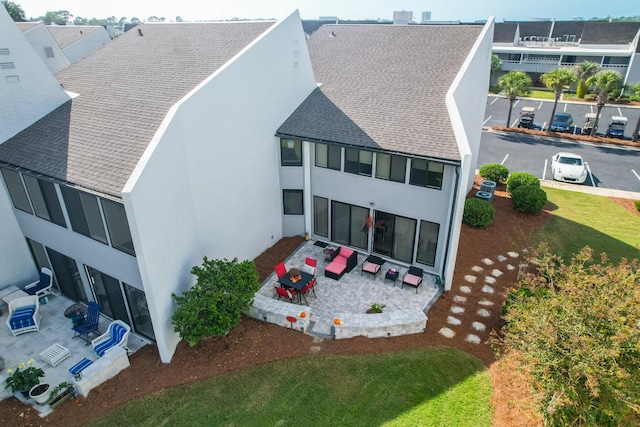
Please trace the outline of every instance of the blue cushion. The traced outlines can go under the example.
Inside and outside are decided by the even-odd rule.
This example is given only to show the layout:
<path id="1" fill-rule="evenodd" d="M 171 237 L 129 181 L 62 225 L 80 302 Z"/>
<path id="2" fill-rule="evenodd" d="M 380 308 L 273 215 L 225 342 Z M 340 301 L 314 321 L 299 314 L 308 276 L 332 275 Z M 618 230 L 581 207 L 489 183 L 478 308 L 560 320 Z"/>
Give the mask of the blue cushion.
<path id="1" fill-rule="evenodd" d="M 39 291 L 49 286 L 50 277 L 46 274 L 41 272 L 40 275 L 40 280 L 38 284 L 32 288 L 26 289 L 24 290 L 30 295 L 34 295 Z"/>
<path id="2" fill-rule="evenodd" d="M 35 311 L 35 306 L 25 306 L 17 309 L 12 313 L 12 317 L 14 315 L 20 315 L 27 314 L 32 315 Z"/>
<path id="3" fill-rule="evenodd" d="M 12 330 L 18 329 L 35 325 L 35 322 L 33 318 L 33 312 L 29 314 L 25 314 L 13 315 L 10 319 L 10 326 Z"/>
<path id="4" fill-rule="evenodd" d="M 69 367 L 69 372 L 73 375 L 77 375 L 82 371 L 93 363 L 94 362 L 86 358 L 83 358 L 83 359 L 70 368 Z"/>
<path id="5" fill-rule="evenodd" d="M 119 343 L 118 342 L 113 340 L 112 338 L 109 339 L 97 345 L 94 349 L 95 351 L 100 357 L 104 355 L 106 351 L 115 346 Z"/>

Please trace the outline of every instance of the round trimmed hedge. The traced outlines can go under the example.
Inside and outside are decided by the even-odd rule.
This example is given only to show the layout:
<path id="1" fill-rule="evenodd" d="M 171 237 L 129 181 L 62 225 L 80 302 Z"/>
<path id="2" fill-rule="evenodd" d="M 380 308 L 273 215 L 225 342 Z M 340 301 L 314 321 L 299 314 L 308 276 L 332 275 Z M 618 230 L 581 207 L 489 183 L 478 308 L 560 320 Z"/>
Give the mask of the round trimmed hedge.
<path id="1" fill-rule="evenodd" d="M 636 201 L 635 202 L 635 206 L 638 211 L 640 211 L 640 200 Z"/>
<path id="2" fill-rule="evenodd" d="M 508 168 L 501 164 L 497 163 L 490 163 L 492 164 L 487 164 L 481 167 L 479 171 L 479 175 L 484 179 L 493 181 L 497 183 L 504 182 L 507 178 L 509 176 L 509 172 Z"/>
<path id="3" fill-rule="evenodd" d="M 495 213 L 495 208 L 490 202 L 476 198 L 468 198 L 465 202 L 463 217 L 463 222 L 468 224 L 471 226 L 481 228 L 485 228 L 492 224 Z"/>
<path id="4" fill-rule="evenodd" d="M 525 172 L 515 172 L 508 176 L 507 183 L 507 192 L 511 193 L 517 188 L 524 185 L 535 186 L 540 187 L 540 181 L 535 175 Z"/>
<path id="5" fill-rule="evenodd" d="M 511 197 L 512 203 L 516 210 L 525 213 L 537 213 L 543 208 L 547 201 L 547 196 L 545 191 L 540 186 L 532 185 L 522 185 L 511 191 Z"/>

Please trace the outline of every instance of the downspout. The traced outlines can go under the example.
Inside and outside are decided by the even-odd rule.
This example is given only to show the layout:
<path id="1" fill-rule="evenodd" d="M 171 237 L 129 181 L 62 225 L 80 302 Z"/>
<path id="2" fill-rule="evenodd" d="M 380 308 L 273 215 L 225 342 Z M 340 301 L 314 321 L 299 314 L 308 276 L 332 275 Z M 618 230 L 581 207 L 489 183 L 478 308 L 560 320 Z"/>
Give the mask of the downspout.
<path id="1" fill-rule="evenodd" d="M 460 166 L 455 168 L 456 177 L 454 190 L 452 194 L 452 203 L 450 213 L 449 225 L 447 234 L 446 245 L 442 267 L 446 267 L 449 255 L 449 249 L 451 241 L 454 222 L 454 214 L 456 210 L 456 206 L 454 206 L 461 178 L 460 171 Z M 442 296 L 445 292 L 445 287 L 446 279 L 444 276 L 444 269 L 440 273 L 441 278 Z"/>

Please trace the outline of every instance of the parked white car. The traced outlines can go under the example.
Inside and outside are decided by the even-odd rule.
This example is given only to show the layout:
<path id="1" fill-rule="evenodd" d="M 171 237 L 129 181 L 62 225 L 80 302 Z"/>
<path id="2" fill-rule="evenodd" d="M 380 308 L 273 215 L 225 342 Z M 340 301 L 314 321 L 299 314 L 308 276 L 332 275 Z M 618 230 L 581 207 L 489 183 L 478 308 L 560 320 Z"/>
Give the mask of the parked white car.
<path id="1" fill-rule="evenodd" d="M 551 166 L 553 179 L 555 180 L 573 183 L 577 183 L 581 184 L 585 182 L 587 175 L 586 167 L 582 157 L 576 154 L 565 152 L 560 152 L 553 156 Z"/>

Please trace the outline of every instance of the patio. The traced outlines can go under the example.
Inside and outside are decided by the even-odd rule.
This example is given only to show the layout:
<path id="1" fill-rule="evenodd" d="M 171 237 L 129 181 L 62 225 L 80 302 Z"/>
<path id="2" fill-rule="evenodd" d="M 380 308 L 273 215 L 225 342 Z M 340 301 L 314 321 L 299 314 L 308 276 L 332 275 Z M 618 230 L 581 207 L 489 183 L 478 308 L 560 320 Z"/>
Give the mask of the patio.
<path id="1" fill-rule="evenodd" d="M 2 315 L 0 319 L 0 341 L 2 345 L 0 349 L 0 355 L 5 359 L 5 367 L 0 372 L 0 379 L 2 383 L 0 390 L 0 400 L 12 396 L 10 390 L 4 388 L 4 383 L 7 376 L 7 370 L 15 368 L 20 363 L 26 363 L 31 359 L 35 360 L 33 366 L 40 368 L 45 372 L 45 377 L 41 378 L 41 382 L 47 382 L 53 387 L 64 381 L 72 384 L 72 376 L 67 370 L 83 358 L 94 360 L 98 358 L 90 344 L 79 338 L 73 339 L 72 320 L 64 316 L 65 309 L 75 303 L 62 296 L 54 295 L 49 295 L 47 304 L 40 304 L 39 311 L 42 315 L 39 332 L 28 332 L 14 337 L 6 324 L 8 313 L 6 305 L 2 305 Z M 54 368 L 40 358 L 39 353 L 56 343 L 60 344 L 70 350 L 71 356 L 66 358 Z M 148 343 L 130 332 L 128 339 L 128 347 L 133 353 Z M 47 405 L 39 405 L 30 399 L 24 400 L 20 395 L 19 400 L 32 404 L 39 411 L 41 416 L 47 415 L 51 410 Z M 111 321 L 101 316 L 99 328 L 101 333 L 105 332 Z M 90 340 L 98 336 L 91 334 Z"/>
<path id="2" fill-rule="evenodd" d="M 280 302 L 294 307 L 294 311 L 299 313 L 305 311 L 309 313 L 309 318 L 303 321 L 308 325 L 303 332 L 315 336 L 336 338 L 336 331 L 334 321 L 337 318 L 352 324 L 362 321 L 362 316 L 372 303 L 385 304 L 384 313 L 395 313 L 387 322 L 403 322 L 401 312 L 419 311 L 425 314 L 441 295 L 441 289 L 436 283 L 436 277 L 425 273 L 422 285 L 417 289 L 405 285 L 401 290 L 402 278 L 408 267 L 388 261 L 383 264 L 380 273 L 375 276 L 366 273 L 361 275 L 362 265 L 368 254 L 358 253 L 358 261 L 356 267 L 337 281 L 324 276 L 325 267 L 330 263 L 324 258 L 323 247 L 317 245 L 312 241 L 307 241 L 285 260 L 287 270 L 294 267 L 301 269 L 307 256 L 317 260 L 316 272 L 317 280 L 314 288 L 317 298 L 311 292 L 305 296 L 309 305 Z M 277 277 L 274 272 L 265 280 L 257 294 L 277 302 L 277 295 L 274 288 L 277 284 Z M 385 274 L 388 269 L 400 271 L 396 283 L 385 279 Z M 265 321 L 264 312 L 259 317 L 252 309 L 252 316 Z M 366 319 L 375 319 L 374 315 L 367 315 Z M 335 244 L 328 247 L 336 248 Z"/>

